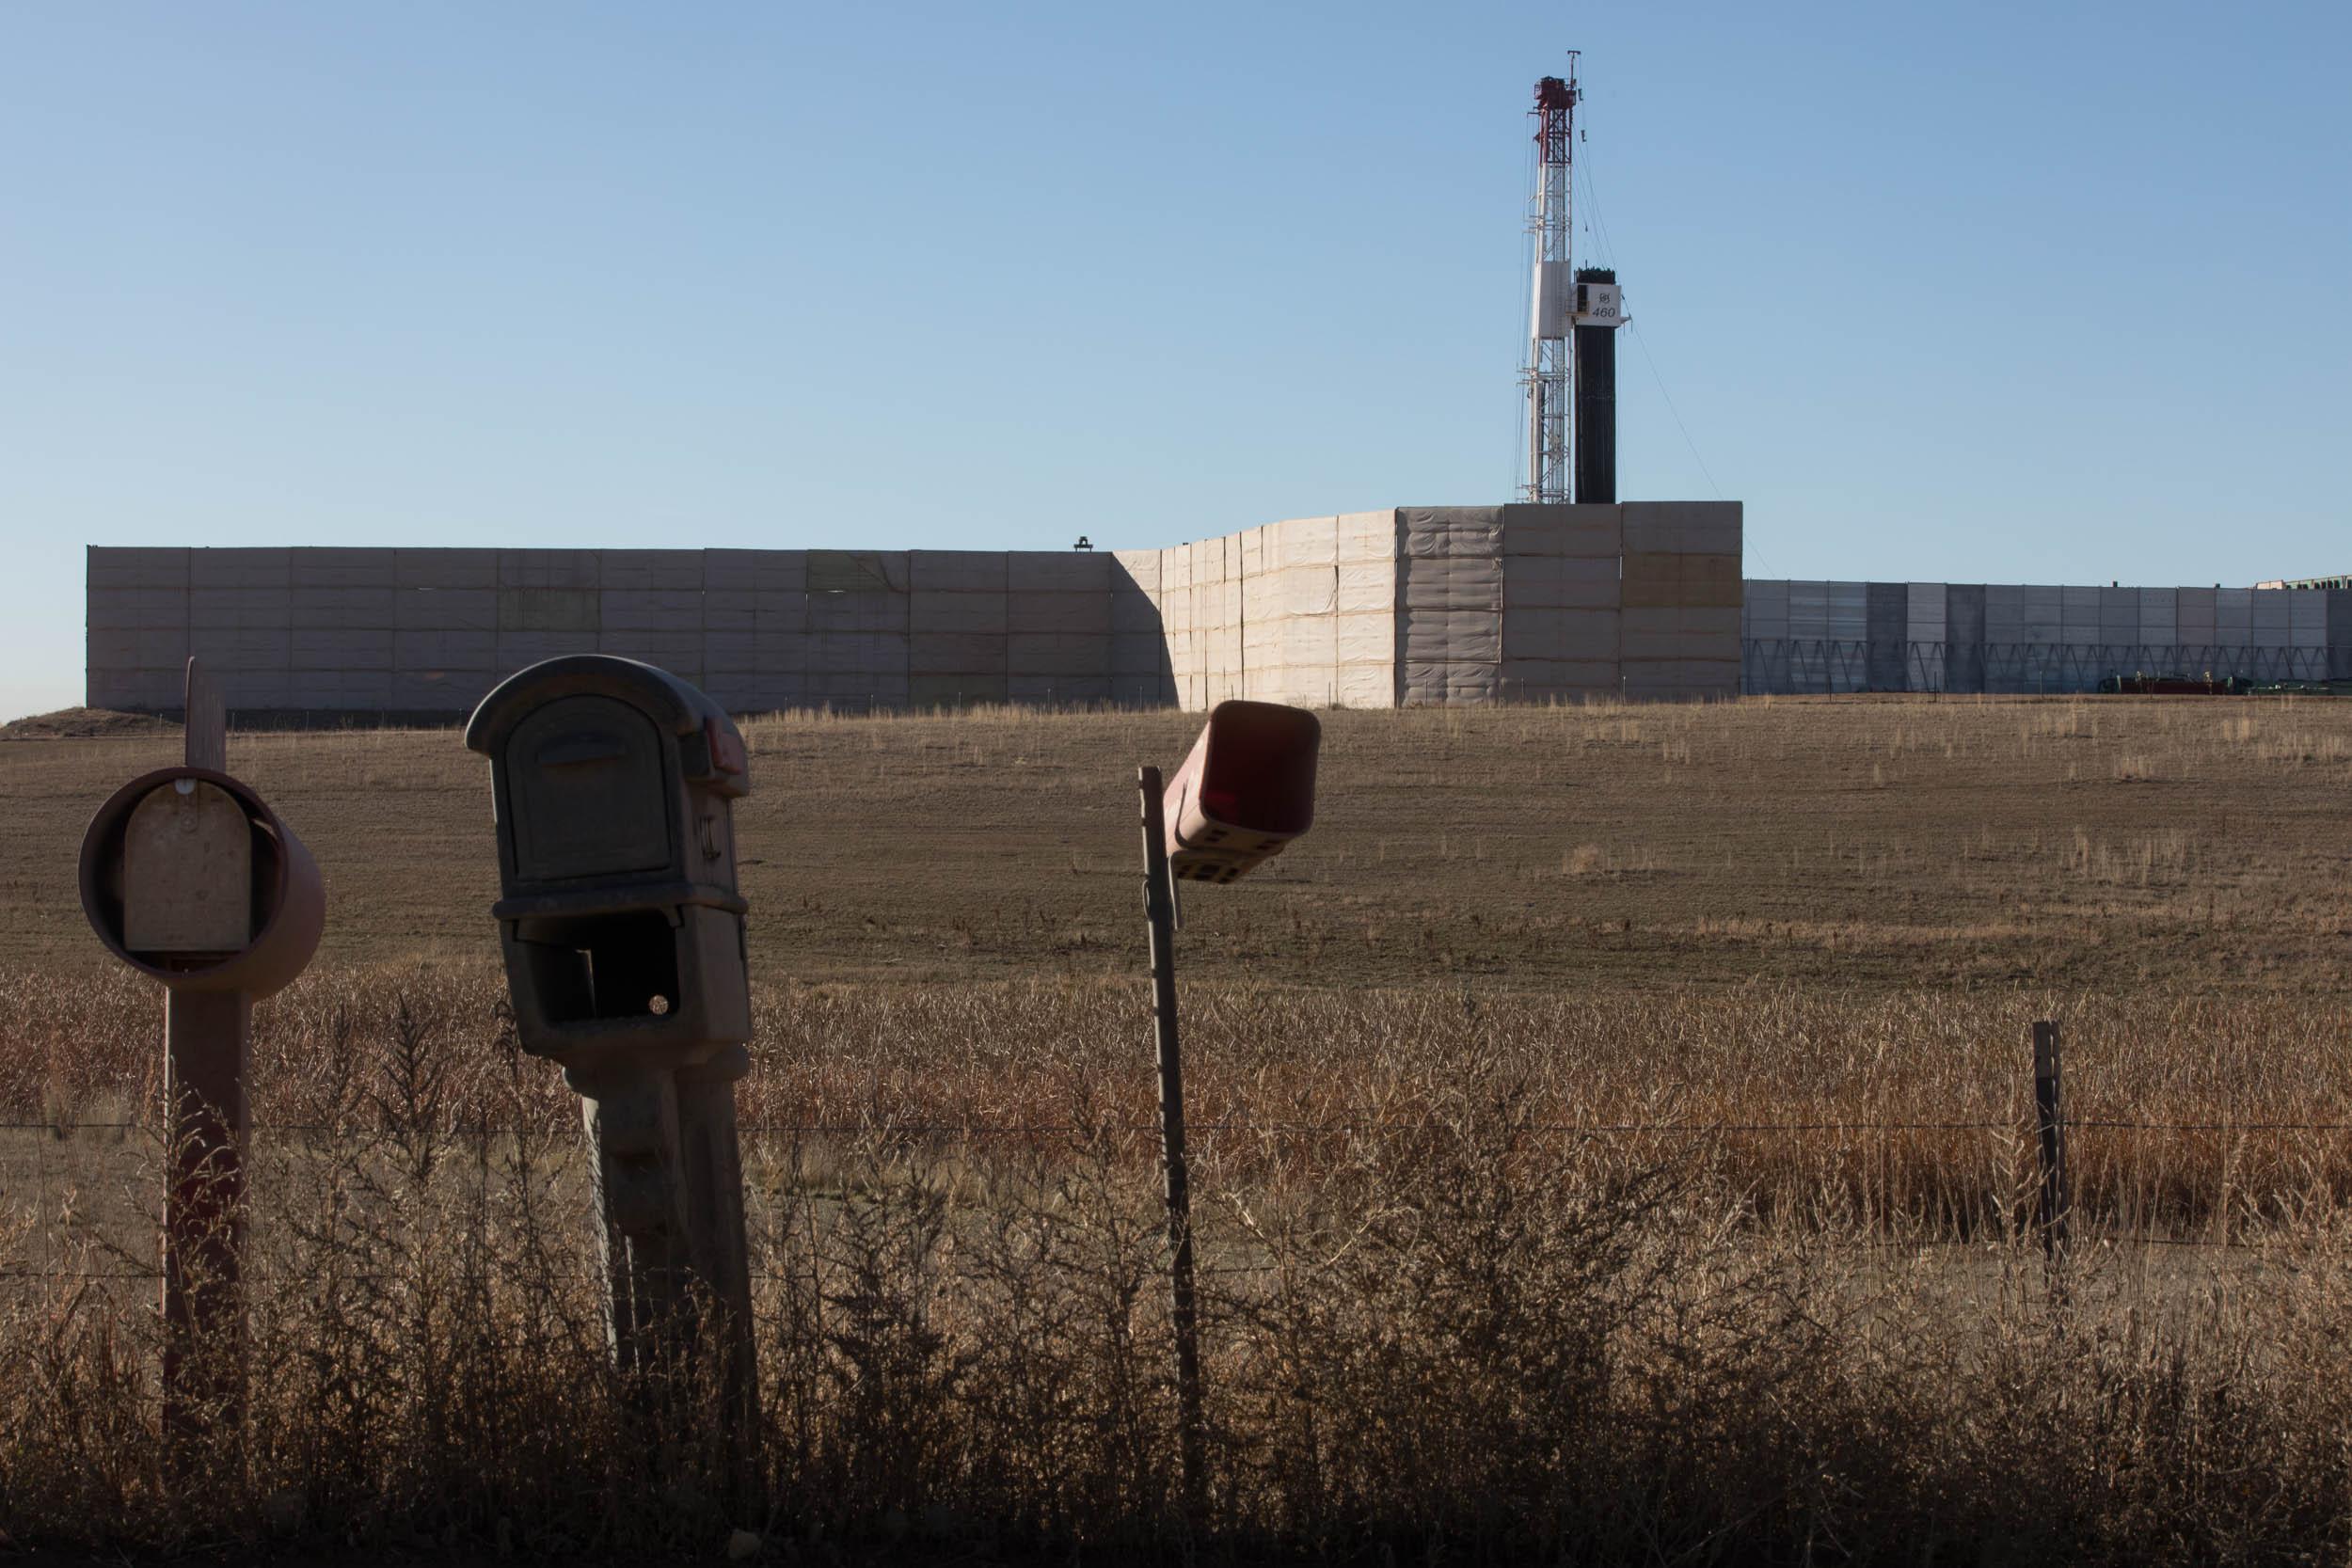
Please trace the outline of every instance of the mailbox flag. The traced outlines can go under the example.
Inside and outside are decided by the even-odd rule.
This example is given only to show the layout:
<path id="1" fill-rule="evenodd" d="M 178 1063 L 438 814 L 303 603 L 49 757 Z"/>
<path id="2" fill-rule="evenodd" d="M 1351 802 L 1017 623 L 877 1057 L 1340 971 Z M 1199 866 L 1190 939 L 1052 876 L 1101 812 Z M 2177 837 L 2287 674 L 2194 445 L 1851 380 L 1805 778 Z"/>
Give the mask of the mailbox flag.
<path id="1" fill-rule="evenodd" d="M 1320 725 L 1312 712 L 1284 705 L 1231 700 L 1215 706 L 1188 758 L 1167 787 L 1163 802 L 1171 874 L 1184 879 L 1229 883 L 1277 853 L 1311 826 Z"/>

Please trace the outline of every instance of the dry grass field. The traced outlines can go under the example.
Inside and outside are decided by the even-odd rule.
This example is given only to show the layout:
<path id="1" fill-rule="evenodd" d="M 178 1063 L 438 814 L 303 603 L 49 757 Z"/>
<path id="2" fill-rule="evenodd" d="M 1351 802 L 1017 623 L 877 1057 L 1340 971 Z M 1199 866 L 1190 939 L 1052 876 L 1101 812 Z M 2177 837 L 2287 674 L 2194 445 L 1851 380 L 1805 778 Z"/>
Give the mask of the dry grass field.
<path id="1" fill-rule="evenodd" d="M 1181 945 L 1205 1285 L 1212 1488 L 1205 1518 L 1177 1511 L 1132 769 L 1179 760 L 1198 716 L 998 713 L 751 722 L 755 793 L 736 809 L 755 928 L 756 1065 L 739 1093 L 754 1222 L 762 1411 L 746 1481 L 690 1416 L 661 1433 L 603 1357 L 575 1103 L 546 1065 L 517 1057 L 499 1010 L 486 768 L 446 731 L 237 736 L 231 760 L 301 832 L 327 874 L 332 929 L 312 973 L 256 1014 L 251 1436 L 192 1483 L 163 1469 L 153 1436 L 156 997 L 106 965 L 74 904 L 72 853 L 87 813 L 121 779 L 176 755 L 167 733 L 0 742 L 0 1528 L 13 1544 L 119 1550 L 711 1558 L 742 1528 L 772 1560 L 1112 1555 L 1597 1561 L 2341 1561 L 2351 1549 L 2352 1007 L 2347 1007 L 2352 704 L 1963 699 L 1328 715 L 1316 831 L 1244 886 L 1194 892 Z M 2078 1201 L 2075 1248 L 2054 1267 L 2033 1228 L 2028 1023 L 2064 1022 Z"/>
<path id="2" fill-rule="evenodd" d="M 1786 981 L 1863 990 L 1934 987 L 2265 990 L 2340 993 L 2352 856 L 2352 710 L 2326 701 L 1764 700 L 1718 705 L 1328 714 L 1316 831 L 1242 891 L 1200 893 L 1184 951 L 1190 974 L 1335 988 L 1460 982 L 1491 989 L 1683 991 Z M 763 979 L 941 981 L 1132 974 L 1138 938 L 1135 766 L 1180 762 L 1197 721 L 1185 716 L 995 712 L 930 718 L 753 721 L 754 793 L 735 808 Z M 335 915 L 323 956 L 340 961 L 495 954 L 486 908 L 496 893 L 486 768 L 451 731 L 355 731 L 239 736 L 233 761 L 310 844 L 326 874 Z M 0 962 L 97 969 L 103 961 L 74 912 L 73 853 L 87 816 L 119 781 L 177 755 L 171 735 L 0 744 Z"/>

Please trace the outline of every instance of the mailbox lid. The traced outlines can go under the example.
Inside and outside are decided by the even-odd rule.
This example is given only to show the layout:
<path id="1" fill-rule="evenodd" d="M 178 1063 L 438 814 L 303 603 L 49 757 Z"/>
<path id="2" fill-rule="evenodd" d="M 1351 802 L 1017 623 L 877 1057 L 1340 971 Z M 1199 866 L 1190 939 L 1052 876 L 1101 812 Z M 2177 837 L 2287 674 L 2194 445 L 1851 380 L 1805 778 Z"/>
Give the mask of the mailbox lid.
<path id="1" fill-rule="evenodd" d="M 252 828 L 243 806 L 221 786 L 190 776 L 158 785 L 139 800 L 123 824 L 121 943 L 135 953 L 169 958 L 242 953 L 253 936 Z"/>
<path id="2" fill-rule="evenodd" d="M 574 655 L 543 661 L 513 673 L 484 698 L 468 722 L 464 742 L 470 749 L 501 763 L 514 730 L 544 706 L 569 696 L 592 694 L 612 698 L 642 710 L 662 733 L 675 736 L 676 763 L 688 783 L 709 794 L 732 800 L 749 793 L 748 767 L 741 736 L 723 708 L 694 686 L 656 666 L 610 655 Z"/>
<path id="3" fill-rule="evenodd" d="M 629 703 L 597 693 L 564 696 L 532 711 L 507 732 L 503 747 L 513 877 L 518 881 L 540 882 L 660 872 L 675 863 L 678 814 L 673 791 L 670 743 L 649 715 Z"/>

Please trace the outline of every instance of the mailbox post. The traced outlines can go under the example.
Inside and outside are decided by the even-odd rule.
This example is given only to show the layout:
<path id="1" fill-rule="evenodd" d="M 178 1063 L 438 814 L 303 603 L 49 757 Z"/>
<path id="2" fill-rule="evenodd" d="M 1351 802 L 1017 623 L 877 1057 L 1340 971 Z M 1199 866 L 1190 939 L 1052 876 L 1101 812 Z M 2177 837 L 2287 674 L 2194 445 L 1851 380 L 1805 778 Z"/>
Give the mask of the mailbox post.
<path id="1" fill-rule="evenodd" d="M 251 1004 L 282 989 L 305 969 L 322 935 L 326 898 L 319 870 L 304 846 L 252 789 L 226 772 L 226 712 L 210 676 L 191 657 L 185 672 L 183 764 L 134 778 L 97 810 L 80 847 L 79 882 L 84 911 L 100 941 L 123 963 L 165 986 L 166 1192 L 163 1238 L 164 1402 L 166 1432 L 177 1445 L 242 1425 L 244 1348 L 241 1277 Z"/>
<path id="2" fill-rule="evenodd" d="M 562 1066 L 594 1143 L 612 1348 L 621 1367 L 633 1370 L 680 1367 L 693 1354 L 703 1312 L 715 1309 L 725 1326 L 721 1365 L 732 1418 L 748 1425 L 755 1396 L 742 1184 L 733 1085 L 748 1069 L 751 1031 L 744 901 L 739 894 L 730 802 L 749 791 L 744 746 L 731 720 L 699 689 L 651 665 L 604 655 L 542 661 L 511 676 L 485 698 L 467 725 L 466 745 L 490 759 L 502 896 L 494 908 L 521 1046 Z"/>
<path id="3" fill-rule="evenodd" d="M 1185 763 L 1164 787 L 1158 768 L 1138 768 L 1145 864 L 1144 898 L 1149 928 L 1163 1150 L 1164 1189 L 1170 1249 L 1171 1321 L 1177 1361 L 1180 1455 L 1186 1510 L 1196 1514 L 1204 1498 L 1205 1461 L 1196 1279 L 1174 962 L 1178 879 L 1230 883 L 1275 855 L 1311 826 L 1320 722 L 1307 710 L 1266 703 L 1230 701 L 1216 705 Z"/>

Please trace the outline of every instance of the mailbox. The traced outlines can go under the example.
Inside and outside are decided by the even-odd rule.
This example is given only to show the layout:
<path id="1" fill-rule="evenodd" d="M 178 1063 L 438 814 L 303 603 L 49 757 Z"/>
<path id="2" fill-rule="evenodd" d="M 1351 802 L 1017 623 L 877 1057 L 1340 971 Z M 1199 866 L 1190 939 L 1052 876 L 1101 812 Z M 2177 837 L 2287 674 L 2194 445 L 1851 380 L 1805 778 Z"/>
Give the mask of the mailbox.
<path id="1" fill-rule="evenodd" d="M 159 769 L 131 781 L 101 806 L 86 832 L 80 858 L 80 892 L 91 927 L 116 958 L 174 991 L 241 992 L 253 999 L 275 994 L 300 974 L 316 950 L 324 926 L 325 890 L 318 867 L 301 842 L 248 785 L 216 769 L 186 766 Z"/>
<path id="2" fill-rule="evenodd" d="M 208 672 L 193 657 L 185 663 L 182 765 L 142 774 L 103 802 L 86 831 L 79 856 L 79 890 L 86 915 L 101 942 L 118 959 L 165 987 L 162 1300 L 165 1337 L 161 1384 L 164 1425 L 176 1465 L 212 1446 L 217 1430 L 241 1423 L 245 1346 L 242 1287 L 246 1143 L 249 1134 L 249 1036 L 252 1003 L 286 988 L 307 965 L 322 937 L 326 899 L 319 868 L 298 838 L 249 786 L 227 772 L 227 710 Z"/>
<path id="3" fill-rule="evenodd" d="M 1189 756 L 1167 786 L 1163 810 L 1170 873 L 1178 879 L 1229 883 L 1279 852 L 1311 826 L 1320 725 L 1312 712 L 1281 705 L 1238 700 L 1220 703 L 1213 710 Z"/>
<path id="4" fill-rule="evenodd" d="M 626 1067 L 674 1069 L 697 1066 L 750 1034 L 745 902 L 739 894 L 730 802 L 749 790 L 744 745 L 729 717 L 699 689 L 651 665 L 609 656 L 576 656 L 545 661 L 514 674 L 486 696 L 469 721 L 465 744 L 490 759 L 502 896 L 494 906 L 522 1046 L 579 1072 Z"/>
<path id="5" fill-rule="evenodd" d="M 596 1150 L 596 1181 L 608 1276 L 607 1330 L 624 1370 L 678 1364 L 694 1350 L 704 1298 L 724 1309 L 729 1408 L 737 1435 L 752 1431 L 755 1403 L 748 1259 L 733 1084 L 749 1070 L 750 1011 L 744 899 L 739 895 L 731 801 L 749 790 L 744 744 L 727 714 L 697 689 L 654 666 L 606 655 L 542 661 L 511 676 L 485 698 L 467 725 L 466 744 L 490 760 L 502 895 L 494 906 L 521 1045 L 562 1065 Z"/>

